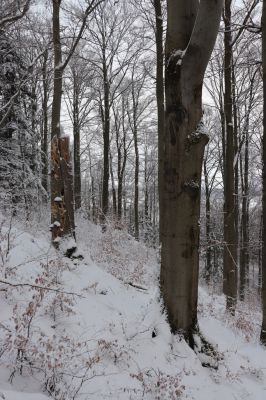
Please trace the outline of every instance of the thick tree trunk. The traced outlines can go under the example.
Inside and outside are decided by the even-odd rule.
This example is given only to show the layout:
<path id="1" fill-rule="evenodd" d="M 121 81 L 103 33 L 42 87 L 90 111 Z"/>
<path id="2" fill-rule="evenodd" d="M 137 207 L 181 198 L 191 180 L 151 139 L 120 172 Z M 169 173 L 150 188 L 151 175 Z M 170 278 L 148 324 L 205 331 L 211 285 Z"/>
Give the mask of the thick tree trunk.
<path id="1" fill-rule="evenodd" d="M 260 339 L 262 344 L 266 346 L 266 0 L 263 0 L 262 23 L 262 55 L 263 77 L 263 96 L 264 100 L 263 107 L 263 175 L 262 179 L 263 191 L 262 203 L 263 217 L 263 229 L 262 240 L 263 244 L 262 255 L 262 318 L 263 316 L 262 323 Z"/>
<path id="2" fill-rule="evenodd" d="M 169 322 L 173 332 L 182 331 L 192 347 L 193 345 L 193 332 L 197 325 L 198 270 L 199 262 L 199 228 L 201 176 L 204 148 L 208 140 L 201 123 L 202 111 L 202 86 L 205 70 L 214 45 L 218 30 L 222 7 L 222 1 L 201 0 L 200 5 L 197 1 L 173 0 L 168 0 L 168 15 L 166 45 L 165 92 L 166 105 L 165 118 L 165 148 L 161 187 L 162 193 L 163 209 L 160 207 L 162 249 L 161 254 L 161 288 L 164 301 L 167 309 Z"/>
<path id="3" fill-rule="evenodd" d="M 224 182 L 225 188 L 224 192 L 225 196 L 224 209 L 224 240 L 225 244 L 224 249 L 224 261 L 223 280 L 224 278 L 223 290 L 226 297 L 226 306 L 227 310 L 234 314 L 237 297 L 237 238 L 235 223 L 236 219 L 235 214 L 235 200 L 234 191 L 235 187 L 234 172 L 234 141 L 233 120 L 232 97 L 232 46 L 231 23 L 231 0 L 225 0 L 224 17 L 225 24 L 224 43 L 225 54 L 224 57 L 224 80 L 225 84 L 224 101 L 224 108 L 226 127 L 226 137 Z"/>

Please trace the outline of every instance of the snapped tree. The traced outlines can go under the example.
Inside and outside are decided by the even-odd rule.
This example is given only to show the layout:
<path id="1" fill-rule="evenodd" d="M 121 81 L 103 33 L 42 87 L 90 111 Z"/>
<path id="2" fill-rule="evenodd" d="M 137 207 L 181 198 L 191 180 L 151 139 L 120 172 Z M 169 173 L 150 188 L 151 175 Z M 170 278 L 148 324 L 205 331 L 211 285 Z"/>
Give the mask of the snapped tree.
<path id="1" fill-rule="evenodd" d="M 197 325 L 198 270 L 199 266 L 199 229 L 201 174 L 204 151 L 208 138 L 204 131 L 202 121 L 202 86 L 205 71 L 214 46 L 219 27 L 223 3 L 223 0 L 201 0 L 200 4 L 198 0 L 167 0 L 167 27 L 165 53 L 165 98 L 166 102 L 165 119 L 163 164 L 158 165 L 162 168 L 161 177 L 160 199 L 164 206 L 160 207 L 161 251 L 161 289 L 171 328 L 173 332 L 182 332 L 189 343 L 193 348 L 193 333 Z"/>
<path id="2" fill-rule="evenodd" d="M 71 236 L 75 239 L 74 207 L 73 192 L 73 184 L 69 151 L 69 137 L 61 137 L 60 126 L 61 105 L 62 93 L 63 73 L 75 51 L 84 31 L 88 17 L 93 11 L 103 0 L 91 0 L 88 5 L 84 13 L 80 28 L 77 36 L 73 39 L 71 47 L 64 61 L 62 59 L 62 49 L 60 33 L 60 14 L 61 0 L 53 0 L 53 37 L 54 59 L 54 80 L 53 84 L 54 88 L 52 106 L 52 116 L 51 127 L 52 131 L 51 156 L 52 167 L 51 176 L 51 223 L 52 239 L 54 244 L 57 246 L 61 236 Z"/>

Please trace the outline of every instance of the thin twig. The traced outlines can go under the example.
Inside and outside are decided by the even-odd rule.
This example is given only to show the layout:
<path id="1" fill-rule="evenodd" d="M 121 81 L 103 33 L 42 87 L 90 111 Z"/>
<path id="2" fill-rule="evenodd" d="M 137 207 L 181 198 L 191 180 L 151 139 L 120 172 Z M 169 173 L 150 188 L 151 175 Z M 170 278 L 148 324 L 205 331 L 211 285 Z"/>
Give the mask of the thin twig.
<path id="1" fill-rule="evenodd" d="M 73 292 L 71 292 L 63 291 L 59 289 L 46 287 L 34 284 L 26 283 L 14 283 L 4 280 L 0 280 L 0 283 L 2 283 L 9 286 L 16 287 L 29 287 L 44 290 L 51 291 L 63 294 L 71 295 L 83 298 L 87 298 L 86 297 L 80 294 Z"/>

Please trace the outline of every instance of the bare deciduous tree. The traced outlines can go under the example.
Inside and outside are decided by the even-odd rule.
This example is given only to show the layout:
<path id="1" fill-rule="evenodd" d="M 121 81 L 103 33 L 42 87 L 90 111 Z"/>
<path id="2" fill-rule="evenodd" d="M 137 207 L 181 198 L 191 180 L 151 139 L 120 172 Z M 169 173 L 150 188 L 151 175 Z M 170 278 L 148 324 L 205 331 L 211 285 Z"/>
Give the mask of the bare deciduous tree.
<path id="1" fill-rule="evenodd" d="M 202 167 L 204 148 L 208 140 L 201 123 L 202 113 L 202 87 L 204 75 L 217 35 L 223 5 L 223 1 L 203 0 L 199 3 L 195 0 L 168 0 L 167 4 L 168 8 L 166 43 L 165 94 L 166 103 L 164 140 L 165 146 L 162 186 L 163 208 L 161 212 L 161 241 L 162 245 L 161 258 L 161 287 L 163 298 L 167 309 L 170 326 L 173 332 L 182 331 L 193 348 L 193 333 L 197 323 L 197 303 L 199 256 L 198 252 L 199 240 L 200 193 Z"/>

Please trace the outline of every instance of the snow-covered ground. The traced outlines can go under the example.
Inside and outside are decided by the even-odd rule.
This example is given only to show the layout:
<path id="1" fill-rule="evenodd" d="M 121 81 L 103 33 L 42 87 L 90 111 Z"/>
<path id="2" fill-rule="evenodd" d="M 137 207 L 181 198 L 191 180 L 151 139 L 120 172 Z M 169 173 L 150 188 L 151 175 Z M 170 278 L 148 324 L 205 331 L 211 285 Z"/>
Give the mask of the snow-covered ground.
<path id="1" fill-rule="evenodd" d="M 10 228 L 8 218 L 1 227 L 0 263 L 1 267 L 0 300 L 0 399 L 13 400 L 46 400 L 50 397 L 59 400 L 99 400 L 103 399 L 126 400 L 132 399 L 163 400 L 185 399 L 196 400 L 266 400 L 266 352 L 258 343 L 260 316 L 258 308 L 246 307 L 239 308 L 234 319 L 225 313 L 223 297 L 209 294 L 202 287 L 199 292 L 199 322 L 202 333 L 217 349 L 220 354 L 220 359 L 213 368 L 203 367 L 199 358 L 180 337 L 171 334 L 161 307 L 158 285 L 158 260 L 155 251 L 135 241 L 123 231 L 110 229 L 103 235 L 98 227 L 80 217 L 78 221 L 77 242 L 84 259 L 72 261 L 57 254 L 50 244 L 50 236 L 40 222 L 24 224 L 13 221 Z M 10 282 L 14 287 L 2 282 Z M 29 283 L 36 287 L 25 286 Z"/>

